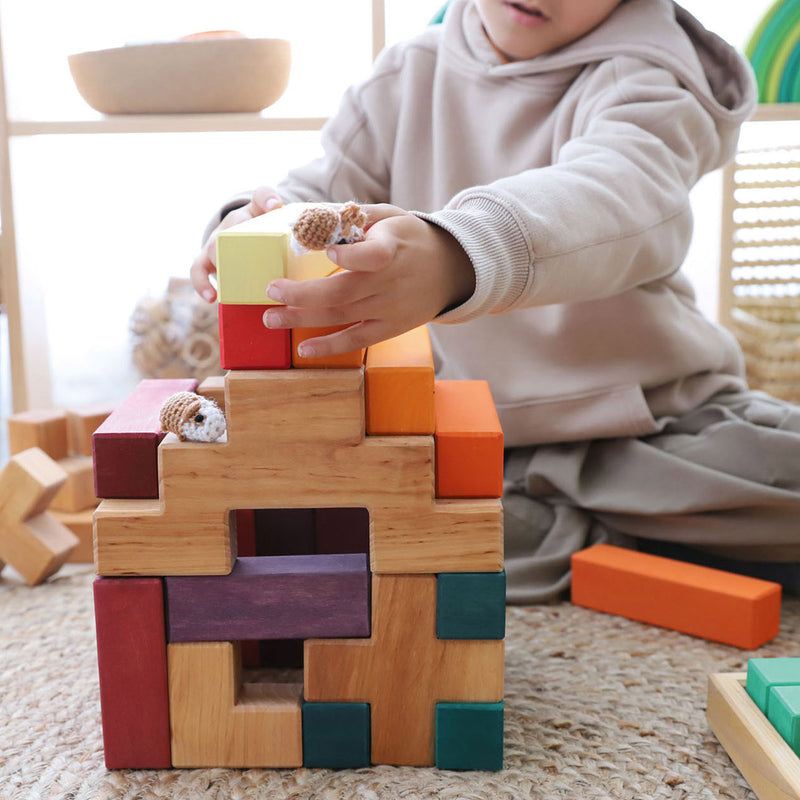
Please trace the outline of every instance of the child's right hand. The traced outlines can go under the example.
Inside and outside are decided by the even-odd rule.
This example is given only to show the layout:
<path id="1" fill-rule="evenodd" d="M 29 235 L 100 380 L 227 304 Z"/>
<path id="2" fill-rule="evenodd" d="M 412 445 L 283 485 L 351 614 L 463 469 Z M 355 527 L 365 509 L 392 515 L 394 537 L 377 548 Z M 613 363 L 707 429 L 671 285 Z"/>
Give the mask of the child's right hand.
<path id="1" fill-rule="evenodd" d="M 217 293 L 209 278 L 211 274 L 216 273 L 216 237 L 219 232 L 239 223 L 260 215 L 279 207 L 282 203 L 281 199 L 276 190 L 270 187 L 264 186 L 255 190 L 249 203 L 228 213 L 212 232 L 200 253 L 196 257 L 190 269 L 190 276 L 193 287 L 197 293 L 210 303 L 216 299 Z"/>

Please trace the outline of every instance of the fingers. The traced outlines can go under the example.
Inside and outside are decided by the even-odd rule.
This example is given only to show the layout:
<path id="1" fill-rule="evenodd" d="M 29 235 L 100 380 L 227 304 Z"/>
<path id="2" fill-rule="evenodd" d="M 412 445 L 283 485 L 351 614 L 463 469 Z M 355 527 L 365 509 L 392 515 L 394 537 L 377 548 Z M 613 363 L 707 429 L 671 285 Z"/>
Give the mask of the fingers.
<path id="1" fill-rule="evenodd" d="M 365 320 L 325 336 L 308 339 L 300 343 L 297 354 L 304 358 L 322 358 L 359 350 L 365 348 L 396 335 L 401 331 L 392 331 L 386 324 L 378 320 Z"/>
<path id="2" fill-rule="evenodd" d="M 190 269 L 190 277 L 194 290 L 209 303 L 214 302 L 217 296 L 216 291 L 210 280 L 210 275 L 216 273 L 216 268 L 207 256 L 207 248 L 204 249 L 194 261 Z"/>
<path id="3" fill-rule="evenodd" d="M 262 186 L 254 190 L 251 200 L 247 207 L 250 212 L 251 217 L 258 216 L 262 214 L 275 209 L 282 205 L 282 201 L 276 190 L 268 186 Z"/>

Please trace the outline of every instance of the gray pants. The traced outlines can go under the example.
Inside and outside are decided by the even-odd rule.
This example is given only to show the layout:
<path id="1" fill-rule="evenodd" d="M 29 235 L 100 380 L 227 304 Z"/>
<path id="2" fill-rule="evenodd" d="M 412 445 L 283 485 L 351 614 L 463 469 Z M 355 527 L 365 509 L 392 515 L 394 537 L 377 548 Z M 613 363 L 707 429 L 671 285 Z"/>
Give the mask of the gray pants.
<path id="1" fill-rule="evenodd" d="M 800 562 L 800 408 L 755 391 L 719 395 L 682 417 L 662 420 L 660 433 L 636 439 L 608 439 L 508 449 L 506 453 L 504 494 L 506 567 L 509 603 L 536 603 L 553 599 L 570 586 L 570 554 L 599 542 L 635 547 L 642 539 L 684 545 L 712 555 L 743 561 Z"/>

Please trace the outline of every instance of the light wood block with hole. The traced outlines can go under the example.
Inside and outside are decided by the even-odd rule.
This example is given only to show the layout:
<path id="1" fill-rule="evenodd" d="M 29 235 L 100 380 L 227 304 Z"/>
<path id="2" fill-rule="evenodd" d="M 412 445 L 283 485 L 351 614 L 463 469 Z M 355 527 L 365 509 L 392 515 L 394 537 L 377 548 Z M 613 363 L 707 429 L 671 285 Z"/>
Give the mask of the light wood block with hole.
<path id="1" fill-rule="evenodd" d="M 168 659 L 172 764 L 178 767 L 296 767 L 303 765 L 301 705 L 302 686 L 297 684 L 242 684 L 240 644 L 228 642 L 171 644 L 167 645 Z"/>
<path id="2" fill-rule="evenodd" d="M 305 699 L 309 702 L 366 702 L 371 704 L 372 763 L 383 764 L 429 766 L 435 764 L 435 702 L 497 702 L 503 699 L 504 675 L 504 641 L 438 640 L 436 634 L 436 575 L 374 575 L 373 580 L 373 606 L 372 635 L 370 639 L 333 640 L 307 640 L 305 644 Z"/>

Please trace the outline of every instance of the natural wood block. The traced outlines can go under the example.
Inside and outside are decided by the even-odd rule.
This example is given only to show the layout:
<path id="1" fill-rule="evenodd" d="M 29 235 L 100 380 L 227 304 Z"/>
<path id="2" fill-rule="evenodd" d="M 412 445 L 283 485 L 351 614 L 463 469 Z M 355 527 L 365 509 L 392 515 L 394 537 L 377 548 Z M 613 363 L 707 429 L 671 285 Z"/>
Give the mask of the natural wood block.
<path id="1" fill-rule="evenodd" d="M 436 496 L 444 498 L 473 497 L 501 497 L 503 490 L 503 434 L 488 384 L 484 381 L 437 381 L 435 390 L 436 448 Z"/>
<path id="2" fill-rule="evenodd" d="M 291 352 L 292 366 L 296 368 L 311 369 L 334 368 L 346 368 L 357 369 L 362 367 L 366 350 L 362 348 L 356 351 L 351 351 L 337 355 L 313 358 L 299 356 L 297 347 L 303 342 L 310 338 L 328 335 L 343 329 L 348 326 L 325 326 L 327 327 L 304 328 L 291 328 Z"/>
<path id="3" fill-rule="evenodd" d="M 74 534 L 77 538 L 79 543 L 66 560 L 70 563 L 93 563 L 93 527 L 94 509 L 91 508 L 76 512 L 50 511 L 51 515 Z"/>
<path id="4" fill-rule="evenodd" d="M 67 475 L 63 468 L 42 450 L 34 447 L 12 456 L 0 474 L 0 521 L 10 523 L 23 520 L 46 511 L 57 493 L 65 483 Z"/>
<path id="5" fill-rule="evenodd" d="M 68 456 L 67 413 L 60 409 L 35 409 L 11 415 L 8 419 L 9 453 L 13 455 L 37 446 L 55 461 Z"/>
<path id="6" fill-rule="evenodd" d="M 175 767 L 298 767 L 302 765 L 302 741 L 301 684 L 242 684 L 241 663 L 238 643 L 223 642 L 168 644 L 170 714 L 172 730 L 172 762 Z"/>
<path id="7" fill-rule="evenodd" d="M 59 460 L 58 464 L 66 473 L 67 477 L 64 484 L 53 499 L 50 506 L 51 510 L 71 512 L 76 512 L 95 507 L 99 502 L 94 491 L 94 475 L 93 460 L 91 456 L 72 456 Z"/>
<path id="8" fill-rule="evenodd" d="M 217 265 L 218 295 L 220 303 L 243 304 L 255 304 L 272 303 L 265 293 L 269 283 L 276 278 L 287 277 L 296 281 L 327 276 L 339 269 L 327 257 L 324 251 L 311 251 L 298 255 L 294 253 L 289 245 L 291 231 L 290 224 L 304 208 L 314 204 L 293 203 L 233 226 L 220 233 L 217 238 Z"/>
<path id="9" fill-rule="evenodd" d="M 372 635 L 370 639 L 334 640 L 307 640 L 305 644 L 305 699 L 310 702 L 365 702 L 371 705 L 372 746 L 371 762 L 381 764 L 429 766 L 435 763 L 435 706 L 437 702 L 499 702 L 503 696 L 504 641 L 440 640 L 436 638 L 436 577 L 432 575 L 374 575 L 373 580 L 373 604 Z"/>
<path id="10" fill-rule="evenodd" d="M 426 326 L 421 326 L 402 335 L 371 346 L 367 350 L 365 367 L 366 415 L 366 432 L 371 435 L 414 434 L 433 434 L 435 429 L 434 396 L 434 366 L 429 333 Z"/>
<path id="11" fill-rule="evenodd" d="M 103 734 L 106 766 L 110 769 L 124 768 L 149 769 L 167 768 L 171 767 L 169 708 L 167 688 L 167 669 L 162 586 L 159 578 L 97 578 L 94 583 L 94 596 Z"/>
<path id="12" fill-rule="evenodd" d="M 202 381 L 197 389 L 197 393 L 207 398 L 214 400 L 223 412 L 225 411 L 225 377 L 221 375 L 214 375 L 206 378 Z"/>
<path id="13" fill-rule="evenodd" d="M 262 304 L 219 304 L 219 326 L 220 360 L 223 369 L 288 369 L 292 366 L 291 345 L 291 331 L 287 329 L 271 329 L 266 327 L 263 320 L 264 311 L 270 306 Z"/>
<path id="14" fill-rule="evenodd" d="M 158 498 L 157 447 L 164 437 L 158 416 L 163 402 L 174 393 L 181 391 L 193 391 L 198 387 L 195 379 L 147 379 L 140 382 L 134 391 L 96 430 L 92 438 L 95 469 L 95 493 L 98 498 Z"/>
<path id="15" fill-rule="evenodd" d="M 776 636 L 779 632 L 781 588 L 778 584 L 625 549 L 600 544 L 572 555 L 572 603 L 746 649 L 755 649 Z"/>
<path id="16" fill-rule="evenodd" d="M 49 513 L 45 512 L 16 523 L 0 522 L 0 559 L 12 565 L 29 585 L 37 585 L 56 572 L 68 559 L 79 543 L 77 537 Z"/>
<path id="17" fill-rule="evenodd" d="M 113 408 L 105 404 L 94 404 L 66 410 L 68 453 L 74 456 L 92 456 L 92 436 L 94 432 L 112 413 Z"/>
<path id="18" fill-rule="evenodd" d="M 369 635 L 369 588 L 366 558 L 364 554 L 312 555 L 238 558 L 231 573 L 226 576 L 191 576 L 166 578 L 168 642 L 224 641 L 257 639 L 304 639 L 314 637 L 356 637 Z"/>
<path id="19" fill-rule="evenodd" d="M 730 673 L 709 675 L 707 710 L 707 719 L 712 730 L 759 800 L 796 800 L 800 795 L 800 760 L 750 698 L 744 688 L 746 677 L 744 673 Z"/>

